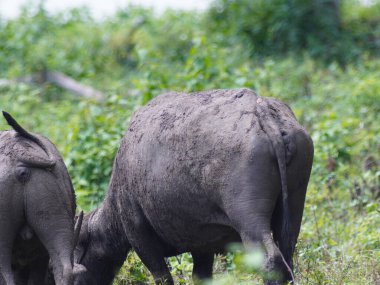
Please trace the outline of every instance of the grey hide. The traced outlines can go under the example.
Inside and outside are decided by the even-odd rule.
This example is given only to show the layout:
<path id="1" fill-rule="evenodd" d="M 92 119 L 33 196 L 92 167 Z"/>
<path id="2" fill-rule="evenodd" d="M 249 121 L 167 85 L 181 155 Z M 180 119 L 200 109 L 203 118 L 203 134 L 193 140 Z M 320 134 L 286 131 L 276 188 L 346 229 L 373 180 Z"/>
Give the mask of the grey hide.
<path id="1" fill-rule="evenodd" d="M 211 278 L 214 253 L 224 252 L 227 244 L 241 240 L 246 247 L 255 246 L 263 248 L 267 254 L 263 270 L 269 273 L 264 278 L 265 284 L 282 284 L 293 279 L 293 268 L 292 257 L 300 229 L 306 191 L 313 160 L 313 142 L 287 105 L 275 99 L 261 97 L 248 89 L 233 90 L 215 90 L 189 94 L 181 93 L 169 93 L 158 96 L 136 112 L 122 141 L 115 160 L 107 197 L 100 208 L 86 215 L 75 254 L 76 260 L 87 267 L 88 271 L 78 277 L 76 284 L 90 284 L 107 285 L 111 282 L 132 247 L 152 274 L 157 284 L 174 284 L 164 258 L 186 252 L 191 252 L 194 264 L 193 276 L 197 278 Z"/>
<path id="2" fill-rule="evenodd" d="M 3 112 L 4 117 L 14 130 L 0 132 L 0 285 L 18 285 L 22 284 L 35 285 L 47 284 L 68 285 L 73 284 L 74 219 L 76 206 L 74 193 L 70 178 L 64 163 L 55 146 L 45 137 L 28 133 L 7 113 Z M 49 258 L 55 282 L 47 279 L 49 263 Z"/>

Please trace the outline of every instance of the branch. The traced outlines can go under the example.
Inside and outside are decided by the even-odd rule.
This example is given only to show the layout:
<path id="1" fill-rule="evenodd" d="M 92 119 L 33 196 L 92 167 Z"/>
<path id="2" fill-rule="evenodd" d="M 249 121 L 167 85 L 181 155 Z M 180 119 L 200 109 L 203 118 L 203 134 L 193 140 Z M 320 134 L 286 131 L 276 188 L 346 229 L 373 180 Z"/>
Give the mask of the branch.
<path id="1" fill-rule="evenodd" d="M 25 84 L 41 84 L 50 83 L 61 88 L 66 90 L 73 94 L 81 96 L 87 98 L 98 100 L 103 100 L 105 96 L 103 93 L 91 87 L 92 86 L 85 85 L 64 74 L 60 72 L 52 71 L 43 71 L 31 75 L 17 78 L 14 80 L 0 79 L 0 87 L 22 83 Z"/>
<path id="2" fill-rule="evenodd" d="M 99 91 L 89 86 L 80 83 L 62 73 L 53 71 L 52 72 L 47 71 L 45 74 L 46 81 L 64 89 L 72 93 L 88 98 L 97 99 L 95 100 L 100 100 L 104 99 L 104 94 Z"/>

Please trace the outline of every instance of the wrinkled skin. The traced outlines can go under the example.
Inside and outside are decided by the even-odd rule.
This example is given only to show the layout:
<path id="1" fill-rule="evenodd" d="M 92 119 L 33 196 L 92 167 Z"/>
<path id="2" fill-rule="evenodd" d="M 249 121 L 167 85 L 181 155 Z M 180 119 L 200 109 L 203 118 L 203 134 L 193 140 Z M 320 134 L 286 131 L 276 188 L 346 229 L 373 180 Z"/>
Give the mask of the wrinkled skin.
<path id="1" fill-rule="evenodd" d="M 190 94 L 170 93 L 159 96 L 135 113 L 116 156 L 108 194 L 101 207 L 88 215 L 85 220 L 86 226 L 82 228 L 79 244 L 75 252 L 75 259 L 87 267 L 88 271 L 77 279 L 80 284 L 111 284 L 112 280 L 129 250 L 133 248 L 153 275 L 156 284 L 174 284 L 164 258 L 186 252 L 191 252 L 194 264 L 193 275 L 197 278 L 211 278 L 214 253 L 224 251 L 227 244 L 234 241 L 242 241 L 246 247 L 255 246 L 263 248 L 267 254 L 263 269 L 269 273 L 265 284 L 281 284 L 292 279 L 292 256 L 300 229 L 305 197 L 313 159 L 313 145 L 310 137 L 299 124 L 288 106 L 277 100 L 260 97 L 248 89 L 233 90 L 217 90 Z"/>
<path id="2" fill-rule="evenodd" d="M 54 145 L 47 139 L 39 135 L 31 135 L 24 130 L 9 116 L 7 120 L 17 131 L 0 131 L 0 285 L 29 284 L 39 285 L 54 282 L 46 280 L 49 264 L 49 258 L 56 285 L 68 285 L 73 284 L 73 259 L 74 237 L 75 198 L 71 181 L 63 161 Z"/>

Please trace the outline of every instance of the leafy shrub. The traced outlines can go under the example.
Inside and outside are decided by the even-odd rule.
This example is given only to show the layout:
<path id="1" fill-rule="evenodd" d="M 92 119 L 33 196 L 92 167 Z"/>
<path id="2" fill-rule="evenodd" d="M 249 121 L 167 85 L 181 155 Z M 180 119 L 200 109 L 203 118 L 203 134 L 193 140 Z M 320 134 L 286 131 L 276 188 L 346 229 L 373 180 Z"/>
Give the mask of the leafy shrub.
<path id="1" fill-rule="evenodd" d="M 79 201 L 86 209 L 98 206 L 103 199 L 105 193 L 108 188 L 108 183 L 111 175 L 113 159 L 115 155 L 127 125 L 127 122 L 133 110 L 133 100 L 127 100 L 115 95 L 110 97 L 105 103 L 82 102 L 79 106 L 78 112 L 71 119 L 68 125 L 69 131 L 67 144 L 71 146 L 71 150 L 67 154 L 65 158 L 68 166 L 74 174 L 73 181 L 76 187 L 76 191 Z"/>
<path id="2" fill-rule="evenodd" d="M 242 0 L 216 0 L 210 10 L 209 16 L 210 28 L 213 33 L 220 33 L 220 45 L 226 42 L 230 45 L 242 44 L 251 51 L 252 55 L 261 56 L 265 55 L 276 56 L 283 54 L 290 54 L 297 55 L 304 50 L 313 57 L 321 59 L 329 63 L 335 61 L 344 64 L 358 57 L 364 50 L 377 55 L 380 41 L 380 30 L 379 11 L 380 3 L 376 2 L 370 5 L 363 5 L 360 1 L 310 0 L 260 0 L 256 1 Z"/>

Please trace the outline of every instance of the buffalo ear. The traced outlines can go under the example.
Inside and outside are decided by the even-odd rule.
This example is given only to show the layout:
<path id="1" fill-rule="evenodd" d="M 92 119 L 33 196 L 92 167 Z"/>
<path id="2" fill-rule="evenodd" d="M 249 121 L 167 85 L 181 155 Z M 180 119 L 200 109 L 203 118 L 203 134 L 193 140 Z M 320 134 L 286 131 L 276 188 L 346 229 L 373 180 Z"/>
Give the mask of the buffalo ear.
<path id="1" fill-rule="evenodd" d="M 38 168 L 42 168 L 44 169 L 48 168 L 52 168 L 55 166 L 56 162 L 53 160 L 46 158 L 45 158 L 38 156 L 32 156 L 26 155 L 28 156 L 20 157 L 18 159 L 19 161 L 27 166 Z"/>

